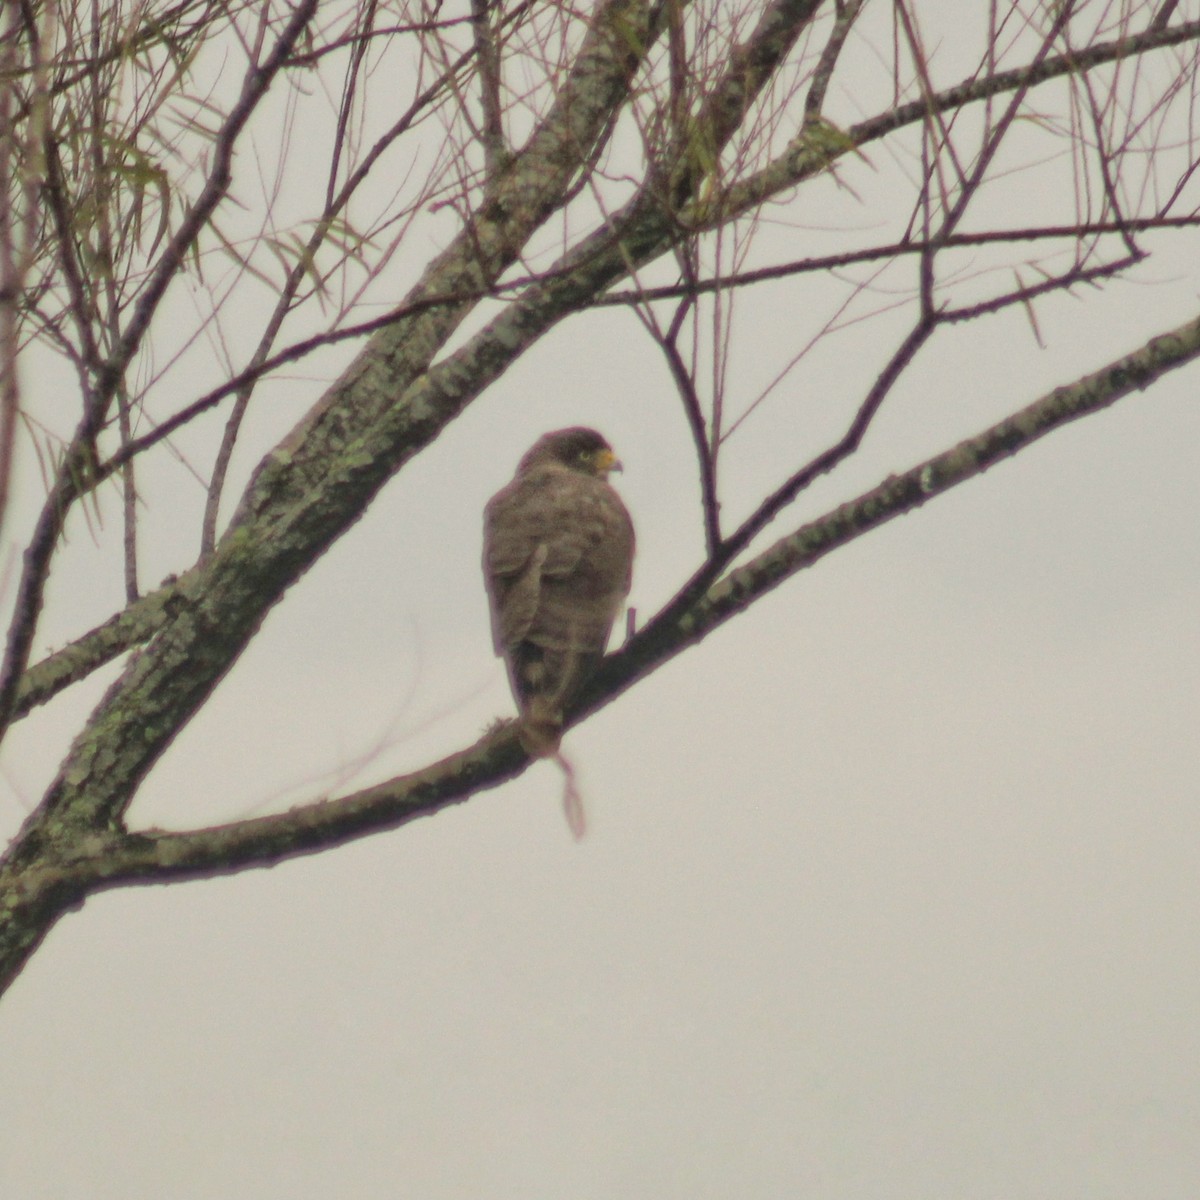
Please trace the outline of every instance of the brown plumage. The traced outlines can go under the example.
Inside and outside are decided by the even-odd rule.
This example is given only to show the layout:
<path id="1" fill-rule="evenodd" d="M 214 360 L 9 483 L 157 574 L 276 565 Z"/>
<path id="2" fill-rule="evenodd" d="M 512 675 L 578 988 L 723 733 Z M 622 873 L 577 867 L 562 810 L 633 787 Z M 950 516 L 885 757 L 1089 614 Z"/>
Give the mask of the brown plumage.
<path id="1" fill-rule="evenodd" d="M 602 657 L 614 621 L 629 590 L 635 541 L 631 520 L 617 492 L 607 482 L 608 472 L 621 467 L 605 439 L 592 429 L 578 427 L 546 433 L 522 458 L 513 481 L 492 498 L 485 509 L 484 572 L 490 602 L 495 652 L 504 658 L 522 720 L 521 741 L 529 753 L 544 756 L 557 755 L 564 713 Z"/>

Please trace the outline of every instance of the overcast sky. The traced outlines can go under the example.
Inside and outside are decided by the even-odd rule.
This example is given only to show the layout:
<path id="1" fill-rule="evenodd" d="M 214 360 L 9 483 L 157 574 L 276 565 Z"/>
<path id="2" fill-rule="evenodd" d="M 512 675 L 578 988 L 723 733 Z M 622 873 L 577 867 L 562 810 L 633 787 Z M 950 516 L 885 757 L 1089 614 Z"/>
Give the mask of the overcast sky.
<path id="1" fill-rule="evenodd" d="M 560 776 L 549 763 L 446 813 L 331 853 L 231 879 L 105 894 L 63 918 L 0 1004 L 0 1193 L 15 1200 L 393 1199 L 799 1196 L 845 1200 L 1193 1200 L 1200 1192 L 1200 737 L 1199 367 L 1191 366 L 829 557 L 567 735 L 589 808 L 590 835 L 575 845 L 560 814 Z M 136 826 L 186 827 L 249 816 L 416 767 L 466 744 L 513 705 L 491 645 L 479 565 L 481 508 L 540 432 L 578 422 L 601 428 L 626 465 L 617 482 L 637 524 L 639 551 L 631 600 L 644 620 L 686 579 L 701 547 L 695 476 L 679 406 L 661 361 L 629 313 L 612 311 L 557 328 L 390 485 L 366 515 L 288 596 L 203 712 L 156 767 L 130 816 Z M 851 471 L 819 488 L 770 532 L 790 527 L 1195 314 L 1200 270 L 1170 253 L 1083 303 L 1061 296 L 1039 309 L 1041 349 L 1023 315 L 951 333 L 908 374 Z M 798 372 L 730 452 L 730 513 L 828 437 L 904 326 L 888 316 L 848 334 Z M 1 766 L 0 821 L 14 831 L 112 670 L 21 722 Z M 794 336 L 810 285 L 795 283 L 744 301 L 730 394 L 751 397 Z M 74 564 L 54 579 L 48 642 L 62 641 L 120 600 L 120 576 L 80 526 Z M 199 497 L 184 493 L 147 529 L 150 580 L 170 568 L 171 533 L 194 528 Z M 824 234 L 791 227 L 799 255 L 828 249 Z M 813 227 L 848 196 L 814 189 Z M 324 386 L 310 375 L 296 381 L 296 416 Z"/>

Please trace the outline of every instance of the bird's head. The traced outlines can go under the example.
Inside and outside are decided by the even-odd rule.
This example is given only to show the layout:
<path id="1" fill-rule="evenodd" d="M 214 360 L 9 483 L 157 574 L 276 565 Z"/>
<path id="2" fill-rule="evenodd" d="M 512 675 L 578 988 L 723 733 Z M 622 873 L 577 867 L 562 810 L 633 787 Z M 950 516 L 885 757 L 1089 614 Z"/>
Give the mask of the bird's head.
<path id="1" fill-rule="evenodd" d="M 621 464 L 606 439 L 596 431 L 585 427 L 573 427 L 544 434 L 525 455 L 518 469 L 520 475 L 535 467 L 550 464 L 559 465 L 604 479 L 612 471 L 622 470 Z"/>

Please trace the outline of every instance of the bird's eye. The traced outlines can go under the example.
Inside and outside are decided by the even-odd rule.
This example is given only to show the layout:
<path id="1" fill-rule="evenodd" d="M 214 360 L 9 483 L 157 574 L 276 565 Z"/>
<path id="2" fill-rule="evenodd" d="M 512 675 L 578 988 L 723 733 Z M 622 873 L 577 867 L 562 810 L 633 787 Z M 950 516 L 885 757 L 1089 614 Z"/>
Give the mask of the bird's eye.
<path id="1" fill-rule="evenodd" d="M 586 463 L 590 461 L 593 456 L 591 451 L 585 449 L 578 452 L 578 458 L 580 462 Z"/>

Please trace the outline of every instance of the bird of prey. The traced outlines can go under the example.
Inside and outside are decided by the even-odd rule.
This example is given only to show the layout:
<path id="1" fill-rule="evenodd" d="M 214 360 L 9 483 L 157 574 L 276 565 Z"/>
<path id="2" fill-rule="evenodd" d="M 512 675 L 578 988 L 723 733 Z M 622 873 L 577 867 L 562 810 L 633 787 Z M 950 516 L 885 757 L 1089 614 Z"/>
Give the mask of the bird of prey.
<path id="1" fill-rule="evenodd" d="M 490 605 L 495 653 L 503 657 L 521 717 L 520 738 L 528 753 L 541 757 L 558 756 L 564 713 L 602 657 L 615 618 L 630 588 L 635 539 L 630 515 L 606 476 L 621 466 L 608 442 L 592 428 L 574 427 L 544 434 L 521 459 L 515 478 L 486 505 L 483 564 Z"/>

